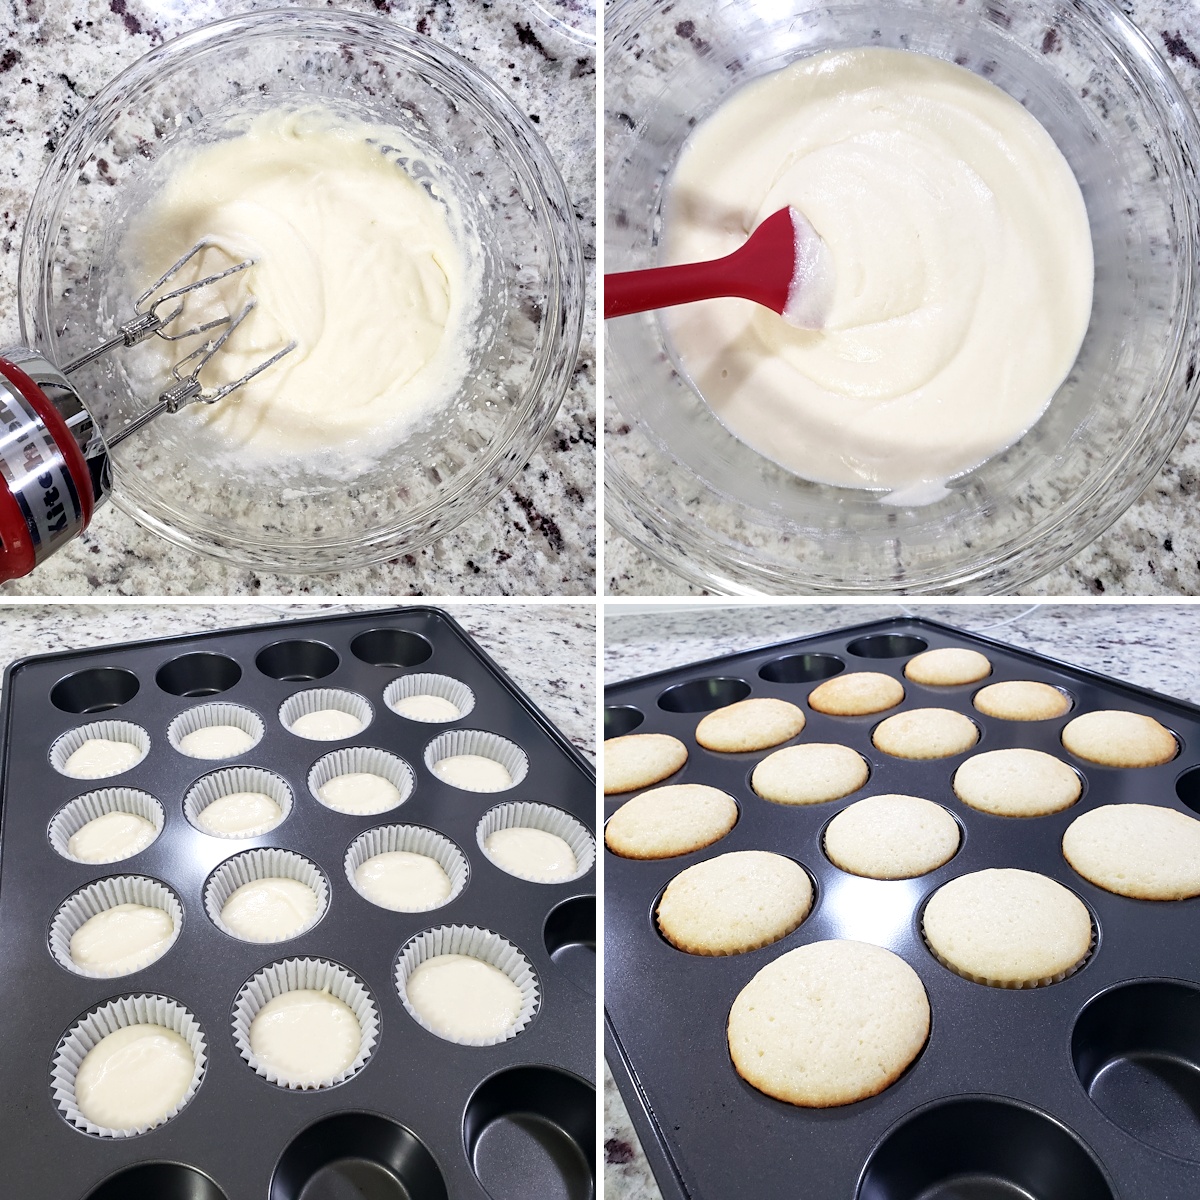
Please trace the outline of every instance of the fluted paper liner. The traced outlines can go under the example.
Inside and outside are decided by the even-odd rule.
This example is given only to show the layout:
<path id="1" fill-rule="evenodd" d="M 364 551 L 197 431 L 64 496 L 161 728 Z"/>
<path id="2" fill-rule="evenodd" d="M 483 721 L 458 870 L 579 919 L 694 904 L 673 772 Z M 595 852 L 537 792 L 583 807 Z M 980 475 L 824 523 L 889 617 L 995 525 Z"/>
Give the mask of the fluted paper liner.
<path id="1" fill-rule="evenodd" d="M 300 936 L 315 926 L 324 916 L 329 904 L 329 886 L 324 874 L 316 864 L 299 854 L 281 848 L 263 848 L 243 852 L 225 861 L 211 875 L 204 888 L 204 903 L 207 914 L 217 928 L 229 936 L 253 944 L 272 944 Z M 222 919 L 222 910 L 233 892 L 248 883 L 269 878 L 283 878 L 298 881 L 308 886 L 316 896 L 317 906 L 315 915 L 305 926 L 281 938 L 267 939 L 248 938 L 229 927 Z"/>
<path id="2" fill-rule="evenodd" d="M 271 964 L 259 972 L 243 986 L 235 1001 L 233 1017 L 234 1041 L 242 1057 L 255 1072 L 275 1085 L 292 1090 L 311 1090 L 333 1086 L 354 1076 L 367 1062 L 378 1040 L 379 1019 L 377 1007 L 365 985 L 344 967 L 324 959 L 293 958 Z M 286 992 L 307 989 L 325 991 L 347 1004 L 359 1022 L 362 1035 L 358 1054 L 348 1068 L 340 1074 L 323 1079 L 314 1084 L 288 1082 L 259 1060 L 250 1047 L 250 1027 L 256 1015 L 267 1003 Z"/>
<path id="3" fill-rule="evenodd" d="M 141 971 L 166 954 L 179 938 L 183 919 L 182 905 L 172 890 L 162 883 L 146 876 L 125 875 L 101 879 L 77 891 L 60 906 L 51 924 L 49 942 L 51 952 L 60 965 L 78 975 L 95 979 L 115 978 Z M 70 952 L 71 937 L 88 919 L 121 904 L 136 904 L 159 909 L 167 913 L 172 921 L 173 931 L 167 945 L 158 954 L 147 958 L 131 970 L 112 972 L 92 970 L 74 962 Z"/>
<path id="4" fill-rule="evenodd" d="M 455 705 L 459 711 L 459 716 L 448 720 L 457 720 L 465 717 L 475 708 L 475 697 L 473 691 L 464 683 L 452 677 L 434 673 L 419 673 L 401 676 L 390 683 L 384 691 L 384 703 L 394 711 L 397 702 L 416 695 L 430 695 L 439 697 Z M 432 721 L 402 713 L 396 713 L 404 719 L 430 723 L 445 724 L 447 720 L 440 719 Z"/>
<path id="5" fill-rule="evenodd" d="M 451 925 L 434 928 L 416 935 L 402 948 L 396 964 L 395 982 L 401 1001 L 409 1015 L 428 1032 L 461 1045 L 480 1046 L 496 1045 L 516 1037 L 533 1019 L 540 1005 L 539 983 L 532 964 L 522 951 L 497 933 L 472 926 Z M 487 1038 L 459 1039 L 448 1037 L 428 1024 L 410 1003 L 406 987 L 409 976 L 423 963 L 432 958 L 448 954 L 458 954 L 477 958 L 504 972 L 520 988 L 523 1003 L 516 1022 L 500 1036 Z"/>
<path id="6" fill-rule="evenodd" d="M 141 756 L 137 762 L 124 770 L 131 770 L 146 758 L 150 750 L 151 742 L 148 732 L 141 727 L 130 722 L 117 720 L 104 720 L 87 724 L 68 731 L 58 737 L 51 746 L 49 756 L 52 768 L 69 778 L 111 778 L 112 776 L 89 777 L 73 775 L 65 770 L 66 760 L 89 739 L 101 739 L 130 743 L 139 749 Z"/>
<path id="7" fill-rule="evenodd" d="M 294 694 L 284 701 L 279 710 L 279 722 L 291 733 L 293 724 L 301 717 L 324 709 L 334 709 L 354 716 L 360 720 L 360 730 L 345 737 L 356 736 L 367 728 L 373 719 L 374 711 L 370 703 L 359 694 L 342 689 L 318 688 L 305 690 Z M 329 739 L 305 738 L 311 741 L 337 741 L 345 738 Z M 294 736 L 304 737 L 303 733 Z"/>
<path id="8" fill-rule="evenodd" d="M 101 1137 L 124 1138 L 140 1135 L 173 1119 L 192 1099 L 204 1078 L 207 1056 L 206 1042 L 200 1025 L 189 1011 L 175 1001 L 165 996 L 143 994 L 121 997 L 111 1001 L 76 1022 L 60 1041 L 52 1062 L 51 1085 L 54 1099 L 66 1119 L 78 1130 Z M 105 1037 L 119 1029 L 139 1024 L 158 1025 L 179 1034 L 188 1044 L 194 1059 L 193 1078 L 179 1103 L 153 1124 L 125 1130 L 97 1126 L 81 1113 L 76 1102 L 75 1081 L 77 1073 L 87 1053 Z"/>
<path id="9" fill-rule="evenodd" d="M 68 848 L 71 837 L 92 821 L 113 812 L 124 812 L 144 818 L 155 827 L 155 841 L 163 828 L 165 817 L 163 808 L 157 799 L 148 793 L 130 788 L 105 788 L 82 795 L 63 806 L 52 819 L 48 829 L 49 840 L 57 853 L 70 861 L 96 866 L 123 860 L 129 856 L 99 861 L 81 859 L 70 853 Z"/>
<path id="10" fill-rule="evenodd" d="M 590 832 L 570 814 L 548 805 L 530 802 L 515 802 L 497 806 L 485 813 L 476 830 L 478 845 L 490 862 L 500 869 L 516 877 L 539 883 L 560 884 L 580 878 L 591 870 L 595 860 L 595 842 Z M 575 873 L 562 879 L 547 880 L 518 874 L 499 862 L 487 849 L 486 840 L 494 831 L 510 828 L 530 828 L 540 830 L 560 837 L 570 846 L 577 865 Z"/>
<path id="11" fill-rule="evenodd" d="M 200 761 L 218 761 L 204 756 L 190 755 L 180 747 L 181 740 L 189 734 L 201 729 L 227 725 L 236 727 L 253 738 L 253 745 L 242 753 L 247 753 L 261 742 L 265 729 L 264 721 L 255 711 L 244 706 L 225 702 L 198 705 L 181 713 L 169 724 L 167 733 L 170 744 L 179 752 Z M 222 757 L 239 757 L 236 754 Z"/>
<path id="12" fill-rule="evenodd" d="M 435 860 L 447 874 L 451 883 L 451 892 L 445 900 L 421 909 L 393 910 L 388 911 L 421 912 L 430 911 L 450 903 L 460 895 L 468 882 L 469 868 L 468 861 L 458 846 L 448 838 L 432 829 L 409 825 L 389 825 L 368 830 L 352 842 L 345 857 L 345 871 L 349 882 L 356 892 L 370 903 L 383 907 L 361 890 L 355 876 L 358 868 L 373 857 L 385 853 L 404 851 L 425 855 Z"/>
<path id="13" fill-rule="evenodd" d="M 290 814 L 293 803 L 291 789 L 283 778 L 263 768 L 249 767 L 231 767 L 212 772 L 195 782 L 185 795 L 184 812 L 188 821 L 201 832 L 209 836 L 238 840 L 261 836 L 282 824 Z M 199 824 L 198 817 L 203 810 L 217 800 L 238 792 L 257 792 L 270 796 L 281 809 L 281 817 L 277 823 L 261 833 L 248 835 L 215 833 Z"/>
<path id="14" fill-rule="evenodd" d="M 506 790 L 521 783 L 528 771 L 528 759 L 524 751 L 516 744 L 497 734 L 478 730 L 451 730 L 440 735 L 428 744 L 424 753 L 425 764 L 436 777 L 435 764 L 444 759 L 461 755 L 477 755 L 497 761 L 507 769 L 512 781 L 507 788 L 489 789 L 494 792 Z M 458 789 L 469 791 L 476 789 Z"/>
<path id="15" fill-rule="evenodd" d="M 309 772 L 308 785 L 311 793 L 318 802 L 333 811 L 353 816 L 374 815 L 379 813 L 347 812 L 327 804 L 319 795 L 319 789 L 334 779 L 347 774 L 366 773 L 381 776 L 398 789 L 401 798 L 398 803 L 378 812 L 392 811 L 410 799 L 415 786 L 415 773 L 406 761 L 384 750 L 370 747 L 346 747 L 325 755 L 317 761 Z"/>
<path id="16" fill-rule="evenodd" d="M 1088 910 L 1091 933 L 1088 949 L 1078 961 L 1067 969 L 1052 976 L 1031 980 L 999 980 L 978 975 L 963 969 L 946 958 L 932 946 L 925 934 L 924 925 L 924 914 L 922 908 L 921 931 L 923 943 L 936 960 L 953 973 L 971 982 L 985 986 L 1008 990 L 1028 990 L 1053 985 L 1074 975 L 1089 963 L 1095 951 L 1097 941 L 1096 922 L 1090 909 Z"/>

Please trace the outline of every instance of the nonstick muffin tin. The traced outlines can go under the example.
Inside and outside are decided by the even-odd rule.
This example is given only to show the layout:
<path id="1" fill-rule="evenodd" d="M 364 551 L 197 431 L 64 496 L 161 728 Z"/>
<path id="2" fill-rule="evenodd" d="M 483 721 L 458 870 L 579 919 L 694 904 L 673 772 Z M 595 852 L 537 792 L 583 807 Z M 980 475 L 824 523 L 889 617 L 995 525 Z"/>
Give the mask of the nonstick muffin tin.
<path id="1" fill-rule="evenodd" d="M 497 805 L 531 800 L 568 812 L 590 830 L 594 827 L 595 777 L 586 762 L 454 621 L 435 609 L 416 607 L 283 623 L 29 658 L 12 664 L 4 674 L 2 822 L 0 846 L 0 1005 L 5 1025 L 0 1051 L 5 1116 L 0 1145 L 0 1194 L 31 1200 L 340 1200 L 348 1196 L 406 1200 L 586 1198 L 594 1192 L 595 936 L 594 868 L 570 883 L 548 885 L 517 879 L 487 860 L 475 836 L 482 817 Z M 68 1124 L 52 1096 L 51 1065 L 59 1040 L 83 1017 L 115 998 L 146 995 L 168 997 L 196 1017 L 206 1042 L 207 1064 L 197 1093 L 176 1117 L 140 1136 L 102 1138 Z M 244 984 L 271 964 L 298 957 L 338 964 L 366 985 L 379 1015 L 377 1040 L 364 1066 L 340 1085 L 309 1091 L 286 1090 L 255 1073 L 234 1045 L 234 1004 Z M 521 950 L 538 978 L 538 1009 L 526 1028 L 506 1042 L 489 1046 L 456 1045 L 422 1028 L 403 1007 L 395 981 L 397 959 L 406 942 L 425 931 L 450 924 L 492 930 Z M 89 978 L 60 966 L 50 949 L 51 922 L 63 901 L 96 879 L 140 875 L 164 884 L 183 906 L 182 928 L 174 945 L 149 967 L 120 978 Z M 206 882 L 222 863 L 250 848 L 289 850 L 318 866 L 329 886 L 328 906 L 314 926 L 290 940 L 265 945 L 241 941 L 218 929 L 202 902 Z M 466 887 L 444 907 L 407 915 L 374 906 L 352 888 L 343 863 L 351 844 L 370 828 L 398 824 L 427 827 L 453 841 L 470 866 Z M 103 866 L 71 861 L 51 845 L 51 818 L 74 797 L 106 787 L 136 788 L 161 804 L 164 825 L 154 843 L 132 858 Z M 265 835 L 236 841 L 203 833 L 185 817 L 184 798 L 199 778 L 231 766 L 262 768 L 283 780 L 293 800 L 285 819 Z M 407 801 L 389 812 L 357 817 L 328 809 L 309 792 L 309 771 L 318 760 L 342 747 L 379 747 L 409 764 L 416 783 Z M 426 764 L 426 747 L 454 728 L 484 731 L 516 743 L 529 761 L 525 779 L 506 791 L 480 794 L 448 786 Z M 127 721 L 149 734 L 149 752 L 137 766 L 109 779 L 80 781 L 54 770 L 49 751 L 61 734 L 94 721 Z M 261 718 L 262 738 L 250 751 L 220 762 L 187 757 L 172 746 L 167 730 L 180 713 L 210 702 L 244 707 Z M 313 687 L 345 690 L 371 705 L 371 722 L 355 737 L 330 742 L 301 739 L 283 727 L 278 713 L 290 696 Z M 414 672 L 438 673 L 470 687 L 474 710 L 448 725 L 407 720 L 388 709 L 383 693 L 395 679 Z"/>
<path id="2" fill-rule="evenodd" d="M 1061 857 L 1062 832 L 1079 814 L 1108 803 L 1143 802 L 1200 814 L 1200 708 L 937 623 L 904 618 L 858 626 L 647 676 L 606 689 L 605 737 L 652 732 L 671 734 L 688 746 L 688 763 L 665 782 L 715 785 L 736 798 L 740 817 L 730 834 L 702 851 L 657 861 L 634 861 L 604 850 L 606 1053 L 665 1198 L 679 1200 L 1189 1200 L 1200 1195 L 1200 899 L 1147 903 L 1115 895 L 1086 882 Z M 917 971 L 928 993 L 933 1021 L 925 1049 L 901 1079 L 875 1097 L 836 1109 L 802 1109 L 765 1096 L 737 1077 L 726 1044 L 726 1019 L 736 995 L 764 965 L 797 946 L 827 938 L 855 938 L 889 947 Z M 948 879 L 989 867 L 1016 867 L 1043 873 L 1072 890 L 1091 910 L 1097 941 L 1087 964 L 1058 984 L 1011 991 L 972 983 L 939 964 L 921 938 L 920 919 L 925 900 Z M 795 931 L 770 946 L 731 957 L 700 957 L 676 950 L 657 931 L 653 912 L 667 883 L 689 865 L 728 851 L 775 850 L 806 866 L 817 887 L 813 911 Z M 872 772 L 863 789 L 832 803 L 793 808 L 761 800 L 749 786 L 752 767 L 772 751 L 723 755 L 700 748 L 693 733 L 703 714 L 751 695 L 788 699 L 803 708 L 808 724 L 792 742 L 841 742 L 864 755 Z M 859 798 L 890 792 L 915 794 L 944 805 L 962 826 L 961 848 L 945 866 L 915 880 L 877 881 L 845 874 L 824 857 L 821 834 L 832 817 Z M 950 778 L 969 755 L 1016 745 L 1047 751 L 1072 765 L 1086 781 L 1078 803 L 1052 816 L 1014 819 L 977 812 L 955 798 Z M 1152 715 L 1176 734 L 1180 753 L 1166 765 L 1140 769 L 1105 768 L 1076 759 L 1061 746 L 1061 729 L 1075 715 L 1107 707 Z M 907 761 L 880 753 L 871 743 L 872 728 L 894 712 L 930 706 L 955 709 L 977 723 L 980 741 L 967 753 L 932 761 Z M 832 717 L 810 709 L 805 698 L 821 680 L 852 669 L 884 672 L 901 680 L 907 693 L 901 706 L 870 717 Z M 1002 680 L 1039 680 L 1064 689 L 1073 709 L 1053 721 L 1017 722 L 986 717 L 971 705 L 978 689 Z M 903 677 L 904 665 L 918 651 L 947 646 L 978 648 L 992 662 L 992 675 L 976 684 L 945 688 L 920 686 Z M 606 797 L 606 817 L 636 793 Z"/>

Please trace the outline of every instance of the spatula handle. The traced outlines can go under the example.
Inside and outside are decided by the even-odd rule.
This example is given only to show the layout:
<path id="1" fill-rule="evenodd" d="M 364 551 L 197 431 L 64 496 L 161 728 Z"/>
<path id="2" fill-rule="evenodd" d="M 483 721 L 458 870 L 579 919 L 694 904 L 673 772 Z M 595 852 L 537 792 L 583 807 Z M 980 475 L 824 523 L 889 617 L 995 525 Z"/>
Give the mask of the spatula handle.
<path id="1" fill-rule="evenodd" d="M 714 263 L 710 262 L 608 274 L 604 276 L 604 319 L 726 295 L 725 281 L 719 273 L 713 270 Z"/>

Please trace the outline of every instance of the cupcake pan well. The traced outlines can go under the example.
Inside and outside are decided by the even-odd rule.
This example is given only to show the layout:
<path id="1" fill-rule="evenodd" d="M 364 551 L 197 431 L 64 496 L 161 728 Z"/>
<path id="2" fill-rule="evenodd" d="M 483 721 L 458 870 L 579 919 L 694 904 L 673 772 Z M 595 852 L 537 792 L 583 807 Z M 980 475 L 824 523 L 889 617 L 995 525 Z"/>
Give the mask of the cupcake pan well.
<path id="1" fill-rule="evenodd" d="M 702 851 L 658 861 L 626 860 L 605 849 L 606 1054 L 665 1200 L 933 1200 L 969 1195 L 1060 1200 L 1194 1200 L 1200 1191 L 1200 1044 L 1189 1020 L 1200 1020 L 1200 897 L 1178 902 L 1138 901 L 1106 892 L 1076 874 L 1061 855 L 1062 832 L 1081 813 L 1106 804 L 1140 801 L 1200 817 L 1200 708 L 938 623 L 901 617 L 725 656 L 606 688 L 605 736 L 665 732 L 685 742 L 690 759 L 663 784 L 694 782 L 717 786 L 737 799 L 741 819 L 727 836 Z M 726 1018 L 736 995 L 763 966 L 798 946 L 829 938 L 855 938 L 891 948 L 919 973 L 933 1010 L 930 1039 L 910 1069 L 881 1094 L 846 1107 L 805 1110 L 768 1098 L 736 1076 L 726 1045 Z M 948 880 L 992 866 L 1038 871 L 1070 888 L 1091 910 L 1097 940 L 1085 965 L 1060 983 L 1012 991 L 973 983 L 942 967 L 922 940 L 921 917 L 926 900 Z M 664 886 L 685 867 L 723 853 L 751 849 L 775 850 L 804 864 L 817 883 L 813 911 L 798 928 L 774 944 L 745 954 L 711 959 L 680 953 L 656 932 L 653 911 Z M 749 787 L 750 772 L 770 751 L 724 755 L 700 748 L 693 733 L 704 713 L 741 696 L 778 697 L 802 706 L 808 724 L 789 744 L 838 741 L 862 753 L 872 769 L 865 787 L 833 803 L 794 807 L 767 803 Z M 962 845 L 949 863 L 917 879 L 880 882 L 839 872 L 822 852 L 822 834 L 832 816 L 857 800 L 880 793 L 913 793 L 945 806 L 963 826 Z M 957 799 L 950 782 L 970 755 L 1019 745 L 1044 751 L 1078 769 L 1086 784 L 1076 805 L 1047 817 L 1003 818 L 974 810 Z M 1081 712 L 1116 707 L 1150 715 L 1173 731 L 1181 748 L 1175 760 L 1150 769 L 1105 768 L 1074 758 L 1060 743 L 1062 728 Z M 870 734 L 883 717 L 917 707 L 952 708 L 976 721 L 981 740 L 966 753 L 931 761 L 902 760 L 875 749 Z M 824 678 L 857 669 L 884 672 L 904 683 L 905 700 L 887 713 L 847 719 L 810 709 L 806 697 Z M 1063 717 L 1035 722 L 1000 721 L 976 711 L 971 697 L 987 684 L 1027 678 L 1065 689 L 1075 703 Z M 909 658 L 929 647 L 973 647 L 989 657 L 994 671 L 979 683 L 939 689 L 910 682 L 902 673 Z M 605 818 L 638 791 L 606 797 Z"/>
<path id="2" fill-rule="evenodd" d="M 532 885 L 493 869 L 475 843 L 476 825 L 496 798 L 450 788 L 425 767 L 424 751 L 439 729 L 398 717 L 383 702 L 384 689 L 401 674 L 432 670 L 463 680 L 478 698 L 470 723 L 516 743 L 529 759 L 529 773 L 505 798 L 534 801 L 546 794 L 590 829 L 595 821 L 595 782 L 590 767 L 458 625 L 439 610 L 413 606 L 28 658 L 12 664 L 3 676 L 0 855 L 0 996 L 7 1022 L 0 1053 L 7 1133 L 0 1143 L 2 1191 L 29 1200 L 92 1200 L 111 1195 L 163 1194 L 184 1183 L 205 1200 L 296 1200 L 365 1179 L 412 1196 L 478 1200 L 498 1195 L 575 1195 L 582 1175 L 591 1178 L 596 1002 L 545 927 L 564 902 L 593 903 L 595 872 L 561 885 Z M 51 955 L 47 930 L 64 899 L 115 870 L 111 865 L 72 862 L 54 850 L 48 830 L 63 805 L 100 785 L 60 775 L 50 763 L 49 748 L 61 735 L 96 718 L 55 703 L 59 681 L 97 670 L 126 672 L 139 682 L 105 717 L 138 725 L 151 737 L 149 754 L 117 782 L 155 797 L 165 812 L 163 830 L 129 870 L 166 883 L 184 907 L 181 933 L 171 952 L 130 978 L 90 979 L 63 971 Z M 318 804 L 308 789 L 309 771 L 332 747 L 290 735 L 276 716 L 289 695 L 313 687 L 311 664 L 320 659 L 321 684 L 361 695 L 373 705 L 375 719 L 346 745 L 380 748 L 412 765 L 416 786 L 403 808 L 403 822 L 438 830 L 463 849 L 472 867 L 466 889 L 437 912 L 408 914 L 379 909 L 354 892 L 342 867 L 348 846 L 366 830 L 398 821 L 398 813 L 350 816 Z M 167 996 L 195 1015 L 209 1054 L 201 1087 L 177 1117 L 143 1135 L 117 1139 L 88 1135 L 62 1118 L 53 1096 L 50 1063 L 58 1042 L 78 1021 L 116 997 L 132 993 Z M 378 1040 L 365 1067 L 337 1086 L 292 1094 L 255 1075 L 235 1047 L 232 1011 L 243 983 L 280 958 L 324 959 L 341 965 L 365 983 L 379 1010 Z M 413 936 L 445 923 L 492 928 L 519 948 L 537 971 L 539 1012 L 517 1036 L 494 1048 L 457 1047 L 427 1032 L 405 1012 L 394 983 L 396 957 Z M 203 887 L 221 863 L 248 850 L 273 847 L 294 851 L 320 867 L 329 883 L 329 906 L 319 923 L 282 945 L 258 945 L 227 937 L 204 914 Z M 230 767 L 259 767 L 285 780 L 295 801 L 286 820 L 263 836 L 230 841 L 202 834 L 184 816 L 184 797 L 199 778 Z M 221 763 L 188 758 L 172 749 L 166 729 L 202 695 L 261 714 L 265 733 L 253 750 Z M 527 1114 L 557 1110 L 562 1093 L 573 1101 L 529 1143 Z M 184 679 L 196 663 L 230 662 L 237 668 L 208 673 L 202 693 Z M 280 647 L 306 646 L 301 666 L 284 662 Z M 406 656 L 364 652 L 403 643 Z"/>

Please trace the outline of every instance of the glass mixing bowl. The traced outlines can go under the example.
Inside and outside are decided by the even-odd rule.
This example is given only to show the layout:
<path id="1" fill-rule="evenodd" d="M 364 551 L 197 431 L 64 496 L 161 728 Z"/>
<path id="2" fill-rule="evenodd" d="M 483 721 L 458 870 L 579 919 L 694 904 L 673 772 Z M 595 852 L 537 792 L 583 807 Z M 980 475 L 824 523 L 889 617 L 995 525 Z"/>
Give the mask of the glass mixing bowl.
<path id="1" fill-rule="evenodd" d="M 628 0 L 606 15 L 605 271 L 629 270 L 657 263 L 664 190 L 688 131 L 743 82 L 821 50 L 869 45 L 908 49 L 949 59 L 988 78 L 1024 104 L 1052 135 L 1076 174 L 1087 204 L 1097 271 L 1090 327 L 1074 368 L 1039 421 L 1016 445 L 951 482 L 949 496 L 922 506 L 886 505 L 873 492 L 807 483 L 765 459 L 727 433 L 677 366 L 656 313 L 606 323 L 606 514 L 619 532 L 689 580 L 721 593 L 1015 592 L 1093 540 L 1142 492 L 1161 466 L 1194 409 L 1200 384 L 1196 369 L 1200 127 L 1177 82 L 1145 37 L 1107 0 L 841 0 L 830 4 L 768 0 Z"/>
<path id="2" fill-rule="evenodd" d="M 489 78 L 433 41 L 382 19 L 341 13 L 288 10 L 244 14 L 203 27 L 153 50 L 100 91 L 59 145 L 34 195 L 21 254 L 19 289 L 22 337 L 57 363 L 67 362 L 95 344 L 131 313 L 133 300 L 150 280 L 125 280 L 119 252 L 125 224 L 154 190 L 156 163 L 169 148 L 216 141 L 233 118 L 299 102 L 318 101 L 368 123 L 400 127 L 416 150 L 403 164 L 415 179 L 433 181 L 455 195 L 484 255 L 482 294 L 465 381 L 453 401 L 423 422 L 402 443 L 350 479 L 316 469 L 286 471 L 197 450 L 194 415 L 164 415 L 113 451 L 114 502 L 138 521 L 180 545 L 263 570 L 299 572 L 342 569 L 387 559 L 431 542 L 483 508 L 527 460 L 556 413 L 574 368 L 583 317 L 584 287 L 581 245 L 572 206 L 553 160 L 527 120 Z M 104 430 L 111 435 L 154 398 L 134 391 L 129 367 L 137 348 L 109 355 L 73 378 Z"/>

